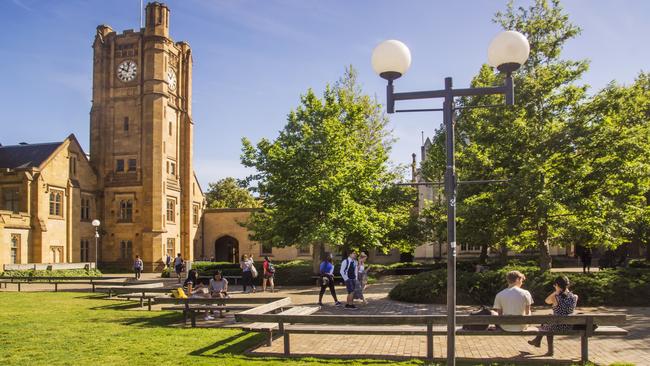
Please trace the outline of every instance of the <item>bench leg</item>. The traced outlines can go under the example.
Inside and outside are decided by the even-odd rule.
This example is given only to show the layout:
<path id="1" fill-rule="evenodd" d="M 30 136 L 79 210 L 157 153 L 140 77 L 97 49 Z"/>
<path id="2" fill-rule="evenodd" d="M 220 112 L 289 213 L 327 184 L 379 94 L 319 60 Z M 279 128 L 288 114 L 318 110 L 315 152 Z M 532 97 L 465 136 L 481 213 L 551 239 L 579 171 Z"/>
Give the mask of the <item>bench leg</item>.
<path id="1" fill-rule="evenodd" d="M 21 290 L 21 283 L 19 282 L 17 283 L 18 287 L 18 292 L 22 291 Z"/>
<path id="2" fill-rule="evenodd" d="M 427 324 L 427 336 L 426 334 L 427 340 L 427 358 L 428 360 L 432 360 L 434 355 L 433 350 L 433 328 L 431 323 Z"/>
<path id="3" fill-rule="evenodd" d="M 224 310 L 219 310 L 219 318 L 223 318 L 225 317 L 224 312 Z"/>
<path id="4" fill-rule="evenodd" d="M 581 360 L 582 364 L 586 364 L 588 361 L 588 338 L 584 333 L 581 337 Z"/>
<path id="5" fill-rule="evenodd" d="M 289 356 L 290 354 L 290 337 L 289 333 L 285 331 L 283 335 L 284 343 L 284 354 L 285 356 Z"/>
<path id="6" fill-rule="evenodd" d="M 140 307 L 143 307 L 144 305 L 144 298 L 141 297 L 139 300 L 140 302 Z"/>
<path id="7" fill-rule="evenodd" d="M 95 290 L 95 284 L 93 283 L 91 283 L 92 287 L 92 291 L 94 294 Z"/>
<path id="8" fill-rule="evenodd" d="M 271 347 L 272 345 L 273 337 L 273 333 L 271 329 L 269 329 L 269 331 L 267 333 L 267 342 L 266 342 L 268 347 Z"/>
<path id="9" fill-rule="evenodd" d="M 58 292 L 58 283 L 55 283 L 55 292 Z"/>
<path id="10" fill-rule="evenodd" d="M 193 328 L 196 327 L 196 311 L 191 311 L 191 325 Z"/>
<path id="11" fill-rule="evenodd" d="M 151 311 L 152 303 L 152 298 L 148 298 L 148 311 Z"/>

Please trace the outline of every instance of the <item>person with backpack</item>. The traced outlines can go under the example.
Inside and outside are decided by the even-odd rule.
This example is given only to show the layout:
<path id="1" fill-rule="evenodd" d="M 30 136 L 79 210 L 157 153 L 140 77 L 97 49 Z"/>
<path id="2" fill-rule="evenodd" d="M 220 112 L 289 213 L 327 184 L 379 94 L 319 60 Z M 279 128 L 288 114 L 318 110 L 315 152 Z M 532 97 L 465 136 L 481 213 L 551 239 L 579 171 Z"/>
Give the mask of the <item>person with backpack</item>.
<path id="1" fill-rule="evenodd" d="M 348 293 L 346 302 L 345 309 L 352 310 L 359 310 L 353 303 L 357 279 L 357 272 L 358 264 L 356 260 L 356 252 L 351 251 L 346 259 L 342 261 L 340 271 L 340 273 L 345 283 L 347 292 Z"/>
<path id="2" fill-rule="evenodd" d="M 184 262 L 183 257 L 182 259 L 181 253 L 178 253 L 177 256 L 174 261 L 174 267 L 176 274 L 178 278 L 178 283 L 181 283 L 181 274 L 183 270 Z"/>
<path id="3" fill-rule="evenodd" d="M 136 255 L 135 261 L 134 264 L 135 279 L 138 280 L 141 278 L 141 274 L 143 267 L 143 262 L 139 256 L 140 255 Z"/>
<path id="4" fill-rule="evenodd" d="M 333 276 L 334 270 L 333 257 L 331 253 L 326 253 L 325 257 L 321 263 L 319 268 L 320 284 L 321 288 L 320 288 L 318 305 L 323 306 L 322 299 L 325 292 L 328 287 L 333 298 L 336 306 L 341 306 L 341 303 L 338 301 L 335 289 L 334 274 Z"/>
<path id="5" fill-rule="evenodd" d="M 267 255 L 266 257 L 265 255 L 263 265 L 263 275 L 262 282 L 263 292 L 266 292 L 267 282 L 270 285 L 272 294 L 274 291 L 274 276 L 275 270 L 274 266 L 269 259 Z"/>

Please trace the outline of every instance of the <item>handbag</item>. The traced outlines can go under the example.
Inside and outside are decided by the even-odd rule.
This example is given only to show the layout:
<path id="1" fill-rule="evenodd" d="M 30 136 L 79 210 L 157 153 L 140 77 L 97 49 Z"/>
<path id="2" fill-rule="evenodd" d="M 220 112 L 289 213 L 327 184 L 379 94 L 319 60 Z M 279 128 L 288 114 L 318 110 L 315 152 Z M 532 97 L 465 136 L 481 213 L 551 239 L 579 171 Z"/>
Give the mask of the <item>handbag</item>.
<path id="1" fill-rule="evenodd" d="M 257 270 L 253 264 L 251 264 L 251 273 L 253 278 L 257 278 L 258 276 L 258 272 Z"/>

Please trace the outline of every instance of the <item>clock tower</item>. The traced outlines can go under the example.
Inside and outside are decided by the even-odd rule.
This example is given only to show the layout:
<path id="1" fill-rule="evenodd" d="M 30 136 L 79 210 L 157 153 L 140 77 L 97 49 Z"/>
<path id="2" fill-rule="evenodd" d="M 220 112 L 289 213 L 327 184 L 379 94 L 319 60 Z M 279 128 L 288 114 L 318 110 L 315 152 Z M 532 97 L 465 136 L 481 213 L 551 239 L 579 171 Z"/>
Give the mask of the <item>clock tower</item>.
<path id="1" fill-rule="evenodd" d="M 194 174 L 192 163 L 193 123 L 191 115 L 192 59 L 190 46 L 184 42 L 174 42 L 169 35 L 170 10 L 165 4 L 154 2 L 147 5 L 145 27 L 137 31 L 127 30 L 119 34 L 106 25 L 98 25 L 93 47 L 93 97 L 90 115 L 90 162 L 97 174 L 100 194 L 98 205 L 102 231 L 99 261 L 105 264 L 111 263 L 130 266 L 136 254 L 145 262 L 145 270 L 161 269 L 167 254 L 174 258 L 178 252 L 186 259 L 192 259 L 203 198 Z"/>

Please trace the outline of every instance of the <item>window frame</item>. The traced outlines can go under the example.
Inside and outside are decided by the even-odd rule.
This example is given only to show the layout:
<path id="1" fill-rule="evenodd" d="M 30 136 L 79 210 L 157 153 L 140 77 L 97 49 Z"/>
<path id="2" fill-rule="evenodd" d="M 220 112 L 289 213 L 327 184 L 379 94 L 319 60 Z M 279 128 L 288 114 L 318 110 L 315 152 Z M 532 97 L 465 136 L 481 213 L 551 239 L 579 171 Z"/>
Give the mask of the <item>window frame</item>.
<path id="1" fill-rule="evenodd" d="M 5 210 L 10 211 L 15 213 L 20 212 L 21 201 L 20 192 L 20 187 L 16 186 L 7 186 L 2 188 L 2 209 Z M 7 193 L 12 193 L 8 200 Z"/>
<path id="2" fill-rule="evenodd" d="M 127 172 L 136 172 L 137 168 L 137 159 L 133 158 L 129 158 L 128 160 L 127 158 Z"/>
<path id="3" fill-rule="evenodd" d="M 119 213 L 118 222 L 124 223 L 128 223 L 133 222 L 133 209 L 134 205 L 132 199 L 123 199 L 119 201 Z"/>
<path id="4" fill-rule="evenodd" d="M 166 212 L 166 221 L 170 223 L 174 223 L 176 222 L 175 217 L 176 219 L 176 199 L 172 197 L 167 197 Z M 171 214 L 172 219 L 170 221 L 170 212 Z M 171 209 L 170 206 L 170 202 L 171 204 Z"/>
<path id="5" fill-rule="evenodd" d="M 49 216 L 56 218 L 64 218 L 64 207 L 63 203 L 64 191 L 59 189 L 50 189 L 49 198 Z M 54 196 L 54 201 L 53 199 Z"/>
<path id="6" fill-rule="evenodd" d="M 115 171 L 119 173 L 124 173 L 125 171 L 125 164 L 124 159 L 116 159 L 116 164 Z"/>
<path id="7" fill-rule="evenodd" d="M 133 245 L 132 240 L 126 240 L 126 239 L 120 241 L 120 258 L 123 260 L 129 260 L 133 259 Z"/>
<path id="8" fill-rule="evenodd" d="M 166 246 L 165 251 L 166 255 L 169 255 L 172 259 L 176 256 L 174 255 L 175 251 L 175 238 L 167 238 L 166 242 Z M 171 243 L 171 248 L 170 246 Z"/>
<path id="9" fill-rule="evenodd" d="M 11 233 L 10 239 L 9 264 L 19 264 L 20 262 L 22 241 L 21 234 Z"/>
<path id="10" fill-rule="evenodd" d="M 271 243 L 267 243 L 264 242 L 260 243 L 260 255 L 263 256 L 268 255 L 272 255 L 273 253 L 273 247 Z M 266 249 L 270 249 L 268 251 L 264 250 Z M 268 246 L 268 248 L 264 248 L 267 246 Z"/>

